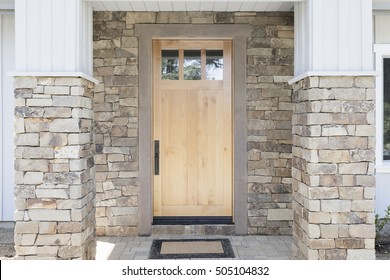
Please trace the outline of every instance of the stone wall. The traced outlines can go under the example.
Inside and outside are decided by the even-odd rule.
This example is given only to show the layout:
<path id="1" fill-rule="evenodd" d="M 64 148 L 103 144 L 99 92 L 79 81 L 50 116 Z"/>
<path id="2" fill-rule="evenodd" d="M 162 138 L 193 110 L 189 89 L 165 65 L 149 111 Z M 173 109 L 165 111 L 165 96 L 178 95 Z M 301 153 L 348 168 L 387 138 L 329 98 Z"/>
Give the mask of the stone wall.
<path id="1" fill-rule="evenodd" d="M 15 247 L 18 258 L 27 259 L 93 259 L 95 255 L 95 227 L 94 152 L 92 123 L 93 119 L 92 100 L 93 96 L 92 91 L 93 83 L 81 78 L 55 77 L 15 77 L 15 204 L 16 208 L 15 217 Z"/>
<path id="2" fill-rule="evenodd" d="M 95 113 L 96 167 L 96 211 L 97 233 L 101 235 L 124 235 L 137 234 L 138 216 L 138 142 L 146 140 L 138 138 L 138 38 L 134 36 L 134 25 L 138 23 L 155 24 L 250 24 L 252 32 L 247 42 L 248 162 L 248 207 L 249 223 L 248 234 L 290 234 L 292 217 L 291 202 L 291 146 L 292 142 L 291 127 L 292 109 L 291 96 L 292 92 L 287 82 L 293 74 L 293 13 L 223 13 L 201 12 L 162 12 L 158 13 L 142 12 L 94 12 L 94 75 L 101 83 L 95 88 L 94 109 Z"/>
<path id="3" fill-rule="evenodd" d="M 375 149 L 375 77 L 309 77 L 296 84 L 294 92 L 293 141 L 293 178 L 294 240 L 293 253 L 295 258 L 302 259 L 375 259 L 374 245 L 375 231 L 375 178 L 374 173 Z"/>

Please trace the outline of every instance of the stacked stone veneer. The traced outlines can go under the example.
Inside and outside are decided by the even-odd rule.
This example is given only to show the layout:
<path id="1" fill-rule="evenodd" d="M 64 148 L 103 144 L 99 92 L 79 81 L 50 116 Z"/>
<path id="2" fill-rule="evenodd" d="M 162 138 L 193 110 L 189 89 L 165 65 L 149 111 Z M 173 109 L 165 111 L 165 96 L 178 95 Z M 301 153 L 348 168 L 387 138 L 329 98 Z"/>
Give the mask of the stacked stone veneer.
<path id="1" fill-rule="evenodd" d="M 150 139 L 139 139 L 138 128 L 138 38 L 134 36 L 134 24 L 228 24 L 247 24 L 251 26 L 251 35 L 247 42 L 247 66 L 248 166 L 248 205 L 249 223 L 248 233 L 253 234 L 291 234 L 292 213 L 291 206 L 291 189 L 292 105 L 291 101 L 292 89 L 287 83 L 293 74 L 293 13 L 223 13 L 201 12 L 162 12 L 158 13 L 144 12 L 94 12 L 94 75 L 101 83 L 96 87 L 94 100 L 96 148 L 96 190 L 97 234 L 102 235 L 122 235 L 137 234 L 138 216 L 138 142 Z"/>
<path id="2" fill-rule="evenodd" d="M 374 77 L 309 77 L 297 83 L 294 90 L 293 143 L 293 177 L 294 243 L 293 252 L 296 259 L 375 259 L 374 245 L 375 229 L 374 223 L 375 191 L 374 163 L 375 157 L 375 102 Z"/>
<path id="3" fill-rule="evenodd" d="M 93 84 L 85 79 L 64 77 L 53 78 L 47 77 L 15 77 L 15 84 L 15 202 L 16 206 L 15 219 L 15 243 L 16 253 L 19 258 L 30 259 L 91 259 L 95 257 L 95 225 L 94 152 L 92 124 L 93 120 L 92 99 L 92 90 Z"/>

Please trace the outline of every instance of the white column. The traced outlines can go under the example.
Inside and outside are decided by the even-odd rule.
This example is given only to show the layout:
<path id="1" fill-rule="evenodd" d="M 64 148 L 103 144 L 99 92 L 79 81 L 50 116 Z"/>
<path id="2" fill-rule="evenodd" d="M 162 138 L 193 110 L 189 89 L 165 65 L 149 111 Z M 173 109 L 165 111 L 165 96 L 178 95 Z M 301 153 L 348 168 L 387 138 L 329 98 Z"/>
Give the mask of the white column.
<path id="1" fill-rule="evenodd" d="M 14 61 L 15 57 L 14 52 L 14 14 L 2 14 L 0 13 L 0 96 L 0 179 L 0 221 L 13 221 L 14 204 L 13 200 L 14 194 L 14 183 L 13 176 L 8 175 L 13 173 L 13 160 L 14 156 L 13 147 L 13 124 L 12 120 L 14 115 L 13 100 L 14 97 L 12 80 L 6 73 L 14 69 Z"/>
<path id="2" fill-rule="evenodd" d="M 80 72 L 92 76 L 92 6 L 90 2 L 81 0 L 15 0 L 16 22 L 16 72 L 42 73 L 59 72 L 73 73 Z"/>
<path id="3" fill-rule="evenodd" d="M 372 32 L 372 0 L 308 0 L 304 2 L 295 3 L 295 77 L 308 73 L 316 72 L 315 75 L 322 74 L 343 75 L 350 74 L 354 75 L 358 72 L 368 72 L 373 71 Z"/>

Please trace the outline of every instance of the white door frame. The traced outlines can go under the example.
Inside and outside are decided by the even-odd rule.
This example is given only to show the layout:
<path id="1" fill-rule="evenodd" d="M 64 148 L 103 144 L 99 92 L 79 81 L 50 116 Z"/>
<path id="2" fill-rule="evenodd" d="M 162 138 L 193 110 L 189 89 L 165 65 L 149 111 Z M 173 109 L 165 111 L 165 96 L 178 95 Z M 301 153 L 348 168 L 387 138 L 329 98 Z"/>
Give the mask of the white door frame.
<path id="1" fill-rule="evenodd" d="M 14 107 L 13 80 L 7 73 L 14 70 L 15 64 L 15 26 L 14 22 L 15 18 L 13 14 L 9 11 L 0 11 L 0 99 L 1 97 L 0 114 L 1 118 L 0 125 L 0 198 L 1 205 L 0 210 L 0 221 L 13 221 L 14 205 L 14 150 L 13 141 L 14 129 L 13 131 Z"/>

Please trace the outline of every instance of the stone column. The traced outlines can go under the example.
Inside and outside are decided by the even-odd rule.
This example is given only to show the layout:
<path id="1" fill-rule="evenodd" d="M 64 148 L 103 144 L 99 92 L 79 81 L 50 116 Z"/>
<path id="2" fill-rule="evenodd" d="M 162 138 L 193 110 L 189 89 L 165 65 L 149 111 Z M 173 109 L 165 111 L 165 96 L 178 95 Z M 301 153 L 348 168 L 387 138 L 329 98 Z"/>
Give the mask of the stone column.
<path id="1" fill-rule="evenodd" d="M 15 200 L 16 207 L 15 218 L 15 245 L 17 257 L 23 259 L 94 259 L 96 250 L 95 229 L 94 149 L 92 125 L 93 121 L 92 100 L 93 96 L 92 89 L 94 84 L 84 78 L 70 77 L 16 77 L 14 82 L 15 90 Z"/>
<path id="2" fill-rule="evenodd" d="M 293 144 L 293 209 L 294 213 L 293 234 L 293 257 L 299 259 L 375 259 L 374 241 L 375 235 L 374 215 L 375 199 L 375 179 L 374 175 L 375 145 L 375 94 L 373 77 L 308 77 L 296 83 L 294 87 Z"/>

